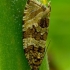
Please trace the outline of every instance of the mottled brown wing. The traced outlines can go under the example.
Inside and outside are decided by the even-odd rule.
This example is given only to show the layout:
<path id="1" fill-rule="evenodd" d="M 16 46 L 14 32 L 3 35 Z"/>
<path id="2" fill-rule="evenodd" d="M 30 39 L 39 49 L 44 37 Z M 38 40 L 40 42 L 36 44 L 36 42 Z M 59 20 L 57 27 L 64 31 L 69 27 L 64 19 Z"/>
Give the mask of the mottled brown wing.
<path id="1" fill-rule="evenodd" d="M 41 4 L 36 0 L 28 0 L 28 2 L 27 2 L 25 7 L 24 14 L 25 15 L 24 20 L 28 21 L 29 20 L 34 18 L 40 11 L 41 9 L 42 11 L 41 7 Z"/>
<path id="2" fill-rule="evenodd" d="M 49 19 L 48 16 L 49 12 L 47 12 L 48 10 L 49 9 L 45 7 L 40 3 L 36 0 L 28 0 L 27 4 L 26 4 L 24 12 L 25 16 L 23 18 L 24 23 L 23 26 L 23 46 L 25 53 L 25 55 L 28 60 L 30 66 L 32 70 L 38 70 L 40 65 L 41 65 L 42 61 L 44 57 L 45 49 L 46 45 L 46 41 L 48 32 Z"/>

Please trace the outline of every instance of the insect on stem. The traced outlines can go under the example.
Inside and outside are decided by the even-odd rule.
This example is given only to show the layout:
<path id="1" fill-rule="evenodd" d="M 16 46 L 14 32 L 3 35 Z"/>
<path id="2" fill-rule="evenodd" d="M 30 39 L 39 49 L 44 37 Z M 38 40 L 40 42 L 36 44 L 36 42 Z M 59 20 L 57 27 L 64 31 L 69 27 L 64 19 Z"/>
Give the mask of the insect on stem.
<path id="1" fill-rule="evenodd" d="M 45 54 L 46 45 L 46 41 L 48 34 L 49 20 L 49 18 L 50 14 L 49 16 L 51 9 L 50 11 L 51 7 L 50 3 L 49 2 L 47 7 L 41 3 L 37 1 L 39 0 L 28 0 L 25 7 L 24 13 L 25 15 L 23 17 L 23 22 L 24 20 L 23 27 L 23 46 L 25 54 L 26 57 L 30 66 L 31 70 L 39 70 L 39 68 L 41 64 Z M 48 47 L 50 43 L 51 42 L 49 42 Z"/>

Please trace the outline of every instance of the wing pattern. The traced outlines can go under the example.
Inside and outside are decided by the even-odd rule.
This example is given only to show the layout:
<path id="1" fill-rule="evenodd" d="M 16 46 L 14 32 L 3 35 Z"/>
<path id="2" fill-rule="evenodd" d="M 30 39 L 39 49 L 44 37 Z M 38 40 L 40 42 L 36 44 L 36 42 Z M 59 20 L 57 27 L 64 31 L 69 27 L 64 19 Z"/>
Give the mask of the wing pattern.
<path id="1" fill-rule="evenodd" d="M 25 53 L 25 55 L 28 60 L 29 64 L 31 68 L 31 70 L 39 70 L 39 66 L 40 66 L 44 57 L 46 45 L 46 41 L 48 33 L 49 20 L 50 12 L 50 10 L 51 12 L 50 7 L 51 9 L 50 2 L 47 7 L 46 7 L 38 1 L 36 0 L 28 0 L 25 7 L 23 19 L 24 22 L 22 26 L 23 28 L 23 46 Z"/>

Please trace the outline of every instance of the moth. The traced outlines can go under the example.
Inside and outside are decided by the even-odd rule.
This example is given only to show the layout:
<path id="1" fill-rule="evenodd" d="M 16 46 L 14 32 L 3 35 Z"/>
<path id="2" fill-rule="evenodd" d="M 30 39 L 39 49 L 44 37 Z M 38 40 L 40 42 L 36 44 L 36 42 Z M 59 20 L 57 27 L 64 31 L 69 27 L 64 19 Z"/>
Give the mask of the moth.
<path id="1" fill-rule="evenodd" d="M 23 20 L 23 25 L 22 26 L 23 30 L 22 28 L 23 32 L 23 46 L 25 54 L 26 57 L 30 66 L 31 70 L 39 70 L 39 68 L 41 64 L 44 57 L 46 45 L 47 36 L 48 34 L 49 22 L 50 16 L 51 6 L 50 2 L 48 2 L 48 6 L 47 7 L 37 0 L 28 0 L 25 6 Z"/>

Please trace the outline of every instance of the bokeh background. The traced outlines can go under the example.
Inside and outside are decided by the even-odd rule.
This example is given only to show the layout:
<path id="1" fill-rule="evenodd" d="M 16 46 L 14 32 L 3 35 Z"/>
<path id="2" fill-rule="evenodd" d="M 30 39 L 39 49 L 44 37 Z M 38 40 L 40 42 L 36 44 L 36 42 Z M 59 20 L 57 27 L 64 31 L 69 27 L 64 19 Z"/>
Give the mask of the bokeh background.
<path id="1" fill-rule="evenodd" d="M 51 0 L 52 2 L 51 1 L 52 6 L 51 4 L 52 9 L 51 12 L 50 25 L 49 29 L 48 42 L 51 40 L 49 47 L 48 53 L 50 64 L 51 70 L 70 70 L 70 0 Z"/>

